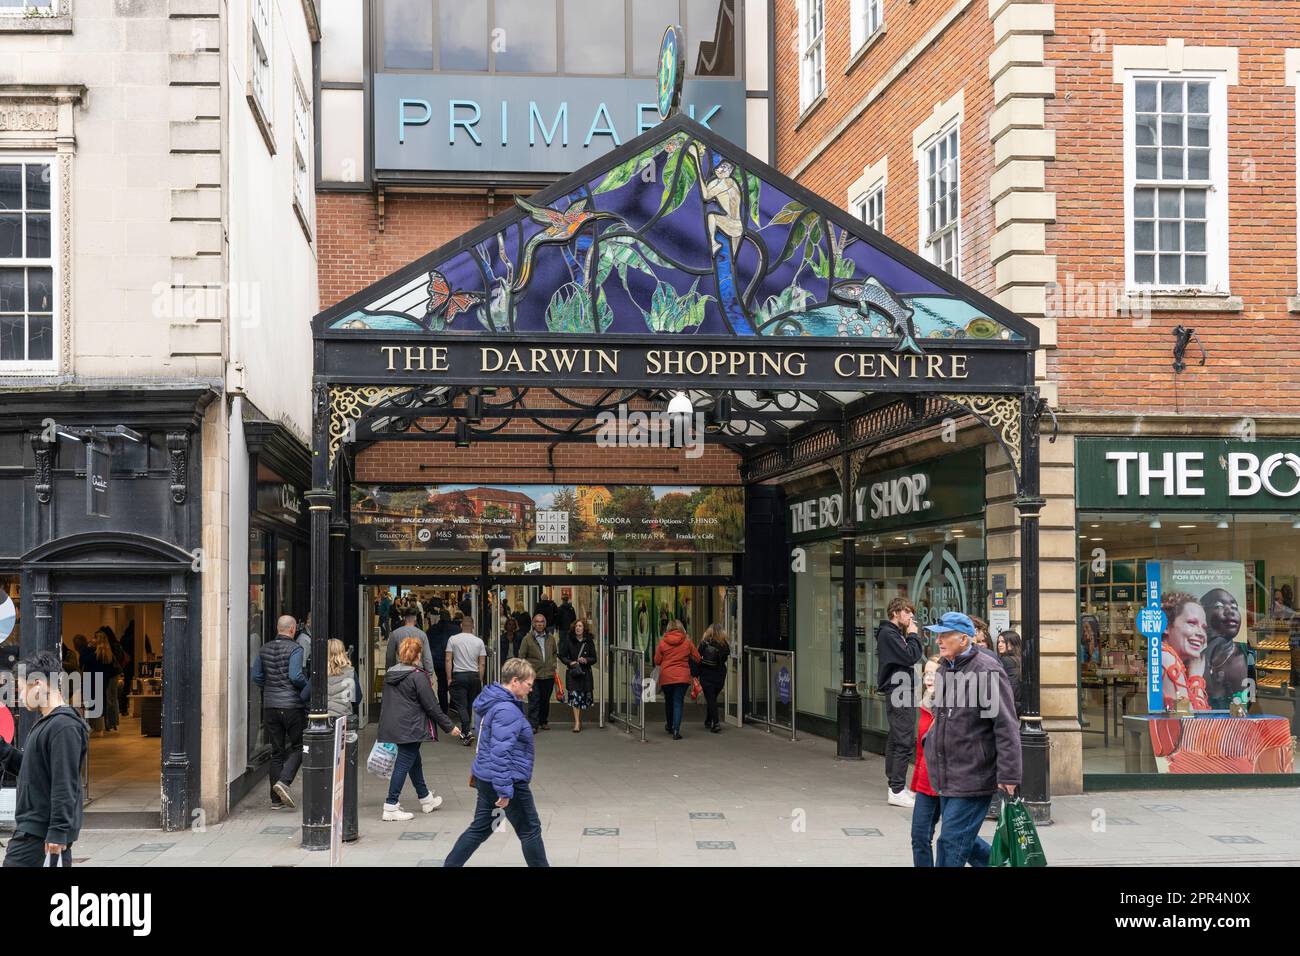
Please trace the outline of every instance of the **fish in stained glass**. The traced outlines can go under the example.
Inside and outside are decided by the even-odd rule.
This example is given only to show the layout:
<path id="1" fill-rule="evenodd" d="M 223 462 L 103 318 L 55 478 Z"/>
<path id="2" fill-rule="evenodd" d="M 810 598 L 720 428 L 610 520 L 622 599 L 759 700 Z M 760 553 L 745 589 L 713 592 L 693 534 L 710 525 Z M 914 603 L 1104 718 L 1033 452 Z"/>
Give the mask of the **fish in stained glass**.
<path id="1" fill-rule="evenodd" d="M 920 354 L 925 354 L 917 342 L 912 320 L 913 310 L 876 279 L 873 275 L 861 281 L 840 282 L 832 287 L 832 294 L 841 301 L 856 304 L 859 314 L 865 318 L 873 311 L 882 314 L 890 320 L 894 334 L 899 337 L 899 342 L 893 351 L 904 351 Z"/>

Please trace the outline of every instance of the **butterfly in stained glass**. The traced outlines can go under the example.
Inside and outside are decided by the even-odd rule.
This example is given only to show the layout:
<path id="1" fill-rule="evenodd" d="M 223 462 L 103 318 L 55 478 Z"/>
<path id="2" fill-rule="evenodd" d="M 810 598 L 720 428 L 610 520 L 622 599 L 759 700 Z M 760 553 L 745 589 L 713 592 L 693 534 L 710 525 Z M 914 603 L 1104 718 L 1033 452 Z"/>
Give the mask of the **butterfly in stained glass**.
<path id="1" fill-rule="evenodd" d="M 426 316 L 438 317 L 445 321 L 451 321 L 457 315 L 484 301 L 483 294 L 464 291 L 453 292 L 445 276 L 437 270 L 430 270 L 427 288 L 429 298 L 426 308 Z"/>

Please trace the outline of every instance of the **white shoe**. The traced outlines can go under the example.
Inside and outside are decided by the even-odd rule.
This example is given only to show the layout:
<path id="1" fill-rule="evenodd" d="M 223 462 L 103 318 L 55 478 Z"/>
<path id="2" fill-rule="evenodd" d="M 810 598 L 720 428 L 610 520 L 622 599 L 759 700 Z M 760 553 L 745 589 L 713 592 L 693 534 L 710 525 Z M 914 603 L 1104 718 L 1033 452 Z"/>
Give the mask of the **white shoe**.
<path id="1" fill-rule="evenodd" d="M 382 820 L 386 822 L 393 821 L 408 821 L 414 818 L 414 814 L 404 810 L 398 805 L 392 805 L 385 803 L 383 807 L 383 811 Z"/>
<path id="2" fill-rule="evenodd" d="M 443 801 L 442 797 L 434 794 L 431 791 L 427 797 L 418 799 L 423 813 L 429 813 L 437 809 L 442 805 Z"/>
<path id="3" fill-rule="evenodd" d="M 913 807 L 915 803 L 914 795 L 906 789 L 896 792 L 888 790 L 888 804 L 892 806 L 897 806 L 907 808 Z"/>

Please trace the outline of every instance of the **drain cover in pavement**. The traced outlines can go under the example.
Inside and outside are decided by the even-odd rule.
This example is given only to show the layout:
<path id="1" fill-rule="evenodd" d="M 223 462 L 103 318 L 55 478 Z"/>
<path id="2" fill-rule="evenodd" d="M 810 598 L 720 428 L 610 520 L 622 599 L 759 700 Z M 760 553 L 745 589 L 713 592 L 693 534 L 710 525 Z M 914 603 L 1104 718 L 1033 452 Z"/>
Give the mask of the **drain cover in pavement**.
<path id="1" fill-rule="evenodd" d="M 431 832 L 423 831 L 408 831 L 400 833 L 398 840 L 424 841 L 430 841 L 434 839 L 436 835 L 436 831 Z"/>
<path id="2" fill-rule="evenodd" d="M 845 836 L 856 837 L 871 837 L 882 836 L 882 832 L 876 828 L 845 827 L 841 829 Z"/>
<path id="3" fill-rule="evenodd" d="M 1153 805 L 1142 805 L 1142 808 L 1152 812 L 1187 812 L 1180 806 L 1168 804 L 1155 804 Z"/>
<path id="4" fill-rule="evenodd" d="M 147 844 L 141 844 L 135 847 L 131 852 L 143 852 L 156 853 L 165 851 L 175 846 L 175 843 L 149 843 Z"/>
<path id="5" fill-rule="evenodd" d="M 1106 824 L 1121 825 L 1121 826 L 1134 825 L 1141 825 L 1129 818 L 1123 817 L 1108 816 L 1104 818 Z"/>
<path id="6" fill-rule="evenodd" d="M 300 827 L 284 826 L 270 826 L 262 829 L 260 832 L 266 835 L 292 835 L 300 832 Z"/>
<path id="7" fill-rule="evenodd" d="M 583 836 L 619 836 L 620 832 L 620 828 L 614 827 L 585 827 L 583 830 Z"/>
<path id="8" fill-rule="evenodd" d="M 732 841 L 696 841 L 697 849 L 706 850 L 735 850 L 737 845 Z"/>
<path id="9" fill-rule="evenodd" d="M 693 820 L 725 820 L 724 814 L 720 812 L 689 812 L 689 818 Z"/>
<path id="10" fill-rule="evenodd" d="M 417 866 L 422 867 L 443 867 L 444 863 L 444 859 L 427 859 L 418 861 Z"/>
<path id="11" fill-rule="evenodd" d="M 1262 841 L 1248 835 L 1213 835 L 1212 838 L 1217 841 L 1226 844 L 1262 844 Z"/>

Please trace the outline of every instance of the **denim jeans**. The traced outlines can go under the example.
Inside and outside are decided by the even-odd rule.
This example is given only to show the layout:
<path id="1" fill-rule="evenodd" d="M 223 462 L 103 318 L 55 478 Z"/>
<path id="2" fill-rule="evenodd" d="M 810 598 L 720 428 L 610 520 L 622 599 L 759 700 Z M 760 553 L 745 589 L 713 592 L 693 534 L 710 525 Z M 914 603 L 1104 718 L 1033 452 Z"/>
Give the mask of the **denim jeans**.
<path id="1" fill-rule="evenodd" d="M 974 867 L 984 867 L 988 865 L 991 848 L 978 834 L 989 807 L 989 797 L 958 798 L 954 797 L 940 797 L 940 811 L 942 826 L 937 844 L 936 867 L 964 867 L 968 863 Z"/>
<path id="2" fill-rule="evenodd" d="M 549 867 L 545 853 L 540 820 L 528 782 L 514 781 L 514 795 L 502 812 L 513 828 L 520 840 L 525 861 L 529 867 Z M 492 835 L 498 795 L 490 783 L 480 780 L 476 782 L 478 794 L 474 818 L 467 830 L 463 832 L 444 861 L 444 867 L 463 867 L 475 850 Z"/>
<path id="3" fill-rule="evenodd" d="M 398 804 L 401 792 L 408 774 L 419 799 L 425 798 L 429 793 L 423 774 L 419 742 L 397 744 L 398 753 L 392 774 L 386 802 L 390 805 Z"/>
<path id="4" fill-rule="evenodd" d="M 917 792 L 915 796 L 911 828 L 911 837 L 914 866 L 927 868 L 934 867 L 933 843 L 935 830 L 940 820 L 941 798 Z"/>
<path id="5" fill-rule="evenodd" d="M 671 725 L 673 734 L 679 733 L 682 721 L 684 698 L 689 684 L 670 684 L 662 686 L 666 706 L 665 723 Z"/>

